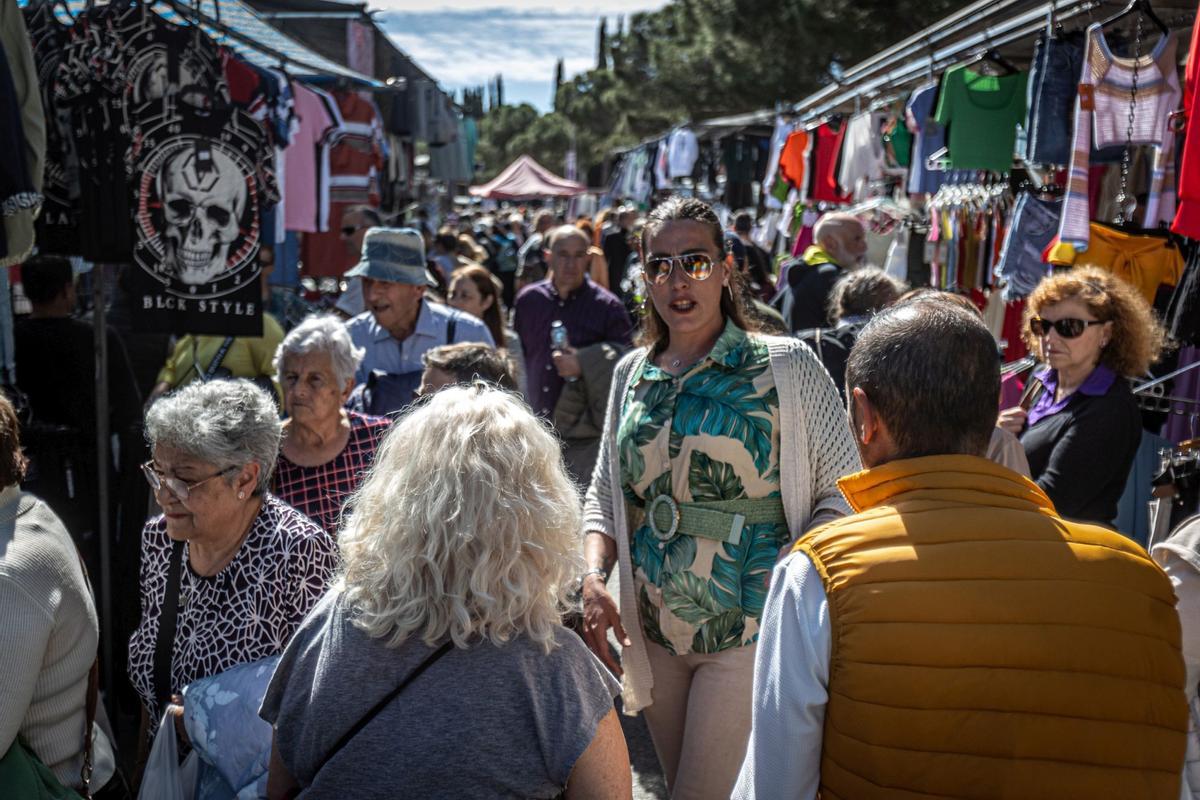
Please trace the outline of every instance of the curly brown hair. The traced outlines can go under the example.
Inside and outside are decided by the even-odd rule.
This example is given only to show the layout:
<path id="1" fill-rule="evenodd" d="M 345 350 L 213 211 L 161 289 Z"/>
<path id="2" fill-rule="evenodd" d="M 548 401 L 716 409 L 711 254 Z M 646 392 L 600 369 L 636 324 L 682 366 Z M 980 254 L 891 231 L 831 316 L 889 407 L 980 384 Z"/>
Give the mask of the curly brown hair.
<path id="1" fill-rule="evenodd" d="M 1046 277 L 1038 285 L 1028 299 L 1023 317 L 1021 335 L 1027 347 L 1034 353 L 1039 352 L 1039 342 L 1028 326 L 1032 317 L 1039 316 L 1044 307 L 1076 298 L 1086 305 L 1090 313 L 1098 320 L 1113 322 L 1112 335 L 1099 360 L 1119 375 L 1131 378 L 1146 375 L 1150 365 L 1158 360 L 1166 341 L 1165 331 L 1146 300 L 1134 287 L 1112 273 L 1096 266 L 1082 266 Z"/>
<path id="2" fill-rule="evenodd" d="M 4 394 L 0 392 L 0 487 L 18 484 L 24 479 L 28 464 L 22 450 L 20 438 L 20 424 L 13 404 Z"/>

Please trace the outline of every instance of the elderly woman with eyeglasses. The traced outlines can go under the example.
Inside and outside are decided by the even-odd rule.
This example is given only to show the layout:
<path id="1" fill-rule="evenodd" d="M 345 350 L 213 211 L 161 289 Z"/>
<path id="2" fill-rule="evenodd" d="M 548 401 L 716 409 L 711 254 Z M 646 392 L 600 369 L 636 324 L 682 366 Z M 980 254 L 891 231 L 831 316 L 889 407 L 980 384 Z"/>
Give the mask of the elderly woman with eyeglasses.
<path id="1" fill-rule="evenodd" d="M 389 418 L 364 415 L 343 408 L 353 388 L 355 374 L 363 355 L 363 349 L 355 347 L 344 325 L 332 315 L 317 315 L 307 318 L 287 334 L 276 353 L 274 363 L 287 414 L 273 486 L 277 497 L 311 518 L 331 536 L 336 537 L 345 502 L 356 489 L 373 461 L 378 445 L 392 423 Z"/>
<path id="2" fill-rule="evenodd" d="M 642 346 L 620 362 L 612 382 L 605 436 L 585 506 L 584 634 L 592 649 L 616 671 L 606 635 L 611 626 L 622 646 L 624 710 L 643 711 L 673 797 L 729 798 L 744 755 L 751 727 L 751 701 L 757 636 L 770 574 L 778 556 L 809 529 L 849 512 L 836 480 L 860 467 L 835 385 L 810 349 L 796 339 L 762 336 L 748 314 L 740 274 L 725 247 L 722 227 L 714 211 L 701 201 L 675 197 L 650 212 L 640 243 L 649 299 L 643 319 Z M 620 576 L 620 611 L 605 584 L 615 566 Z"/>
<path id="3" fill-rule="evenodd" d="M 153 733 L 166 706 L 189 683 L 281 652 L 302 620 L 323 594 L 338 559 L 333 540 L 312 521 L 267 492 L 279 447 L 281 426 L 272 397 L 249 381 L 242 379 L 193 383 L 153 404 L 144 425 L 153 456 L 142 468 L 164 513 L 145 524 L 142 541 L 141 590 L 142 618 L 129 643 L 130 680 L 143 701 L 143 734 Z"/>
<path id="4" fill-rule="evenodd" d="M 1044 278 L 1027 300 L 1022 335 L 1029 349 L 1046 364 L 1031 380 L 1037 388 L 1026 392 L 1026 405 L 1001 412 L 999 426 L 1019 436 L 1034 480 L 1045 491 L 1062 517 L 1112 525 L 1141 440 L 1141 417 L 1128 381 L 1145 375 L 1162 350 L 1165 334 L 1144 297 L 1132 285 L 1099 267 L 1081 267 Z"/>

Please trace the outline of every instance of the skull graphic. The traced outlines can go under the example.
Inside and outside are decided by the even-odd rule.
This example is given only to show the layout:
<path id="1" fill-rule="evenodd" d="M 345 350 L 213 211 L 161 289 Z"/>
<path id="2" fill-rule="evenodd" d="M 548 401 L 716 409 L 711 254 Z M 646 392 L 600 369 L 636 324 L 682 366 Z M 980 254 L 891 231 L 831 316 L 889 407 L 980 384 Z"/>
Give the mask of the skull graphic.
<path id="1" fill-rule="evenodd" d="M 178 279 L 188 285 L 206 284 L 219 277 L 226 266 L 230 251 L 239 234 L 239 221 L 247 205 L 248 191 L 244 178 L 235 161 L 224 153 L 201 144 L 181 150 L 166 161 L 160 173 L 160 183 L 166 228 L 163 234 L 165 268 L 173 271 Z"/>

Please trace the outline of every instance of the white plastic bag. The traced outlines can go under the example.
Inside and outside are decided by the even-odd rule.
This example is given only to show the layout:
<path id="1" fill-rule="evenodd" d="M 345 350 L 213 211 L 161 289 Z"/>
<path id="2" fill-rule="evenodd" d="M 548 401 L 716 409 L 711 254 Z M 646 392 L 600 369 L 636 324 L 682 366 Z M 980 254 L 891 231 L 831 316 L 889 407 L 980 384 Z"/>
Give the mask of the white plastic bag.
<path id="1" fill-rule="evenodd" d="M 146 766 L 138 796 L 139 800 L 192 800 L 196 780 L 197 762 L 196 753 L 191 753 L 181 765 L 178 758 L 178 748 L 174 717 L 167 710 L 161 719 Z"/>

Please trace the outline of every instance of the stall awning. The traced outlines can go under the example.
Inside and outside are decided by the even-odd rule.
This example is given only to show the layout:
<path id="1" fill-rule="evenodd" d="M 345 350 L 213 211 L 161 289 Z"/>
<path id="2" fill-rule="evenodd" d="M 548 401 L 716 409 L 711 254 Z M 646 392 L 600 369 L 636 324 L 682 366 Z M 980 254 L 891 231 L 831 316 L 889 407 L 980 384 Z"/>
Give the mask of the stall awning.
<path id="1" fill-rule="evenodd" d="M 364 86 L 381 87 L 382 83 L 369 76 L 359 73 L 322 56 L 279 31 L 240 0 L 200 0 L 198 13 L 201 28 L 220 44 L 228 47 L 246 60 L 261 67 L 274 68 L 282 66 L 295 78 L 344 78 Z M 170 23 L 183 24 L 195 20 L 197 13 L 191 1 L 161 0 L 150 7 Z M 67 0 L 72 17 L 86 9 L 87 0 Z M 29 0 L 19 0 L 20 5 L 25 5 Z"/>
<path id="2" fill-rule="evenodd" d="M 522 155 L 494 179 L 486 184 L 469 187 L 470 194 L 477 197 L 501 200 L 517 200 L 550 197 L 571 197 L 586 193 L 586 187 L 580 184 L 555 175 L 527 155 Z"/>

